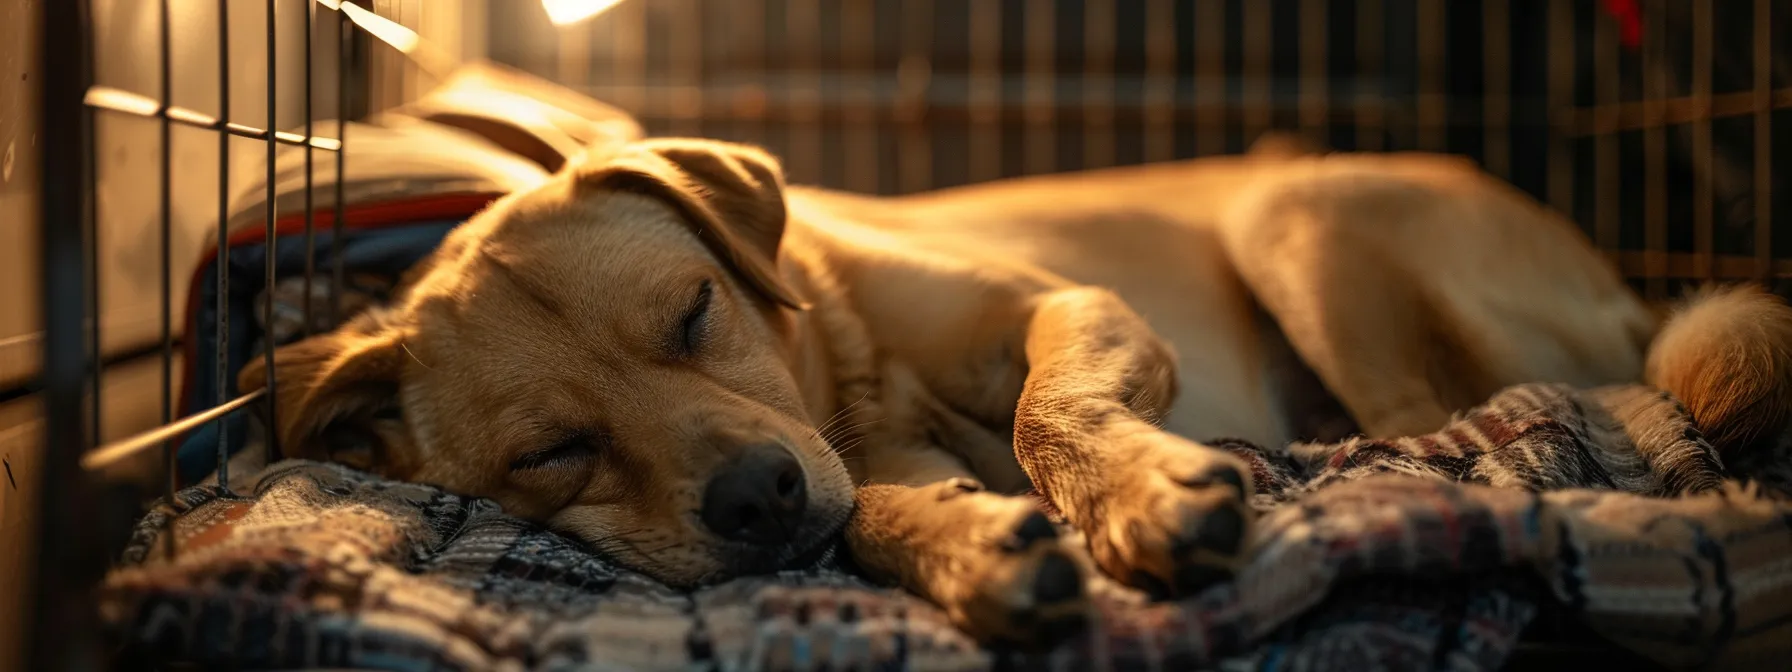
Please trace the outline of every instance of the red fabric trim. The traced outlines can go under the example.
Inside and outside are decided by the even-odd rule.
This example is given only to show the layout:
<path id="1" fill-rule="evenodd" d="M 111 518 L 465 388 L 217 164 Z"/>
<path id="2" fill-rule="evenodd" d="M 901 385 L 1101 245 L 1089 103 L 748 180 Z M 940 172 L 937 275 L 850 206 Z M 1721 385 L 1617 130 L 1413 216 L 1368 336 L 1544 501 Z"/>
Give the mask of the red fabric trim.
<path id="1" fill-rule="evenodd" d="M 1624 47 L 1634 50 L 1639 47 L 1642 39 L 1642 22 L 1641 11 L 1636 0 L 1605 0 L 1606 11 L 1611 14 L 1618 24 L 1620 40 Z"/>
<path id="2" fill-rule="evenodd" d="M 433 195 L 403 200 L 387 201 L 349 207 L 343 225 L 345 230 L 371 230 L 396 227 L 423 221 L 470 217 L 504 194 L 500 193 L 463 193 L 457 194 Z M 185 323 L 189 328 L 198 311 L 204 274 L 210 271 L 217 257 L 217 250 L 214 246 L 200 258 L 189 284 Z M 189 335 L 184 340 L 183 351 L 186 363 L 180 398 L 180 415 L 192 413 L 194 387 L 193 379 L 198 368 L 196 339 Z M 227 242 L 230 247 L 265 242 L 268 233 L 263 222 L 228 235 Z M 305 216 L 303 212 L 276 219 L 275 234 L 279 237 L 303 233 L 305 228 Z M 334 210 L 317 210 L 312 213 L 315 230 L 327 230 L 334 225 Z M 176 446 L 187 437 L 183 436 L 174 438 Z"/>

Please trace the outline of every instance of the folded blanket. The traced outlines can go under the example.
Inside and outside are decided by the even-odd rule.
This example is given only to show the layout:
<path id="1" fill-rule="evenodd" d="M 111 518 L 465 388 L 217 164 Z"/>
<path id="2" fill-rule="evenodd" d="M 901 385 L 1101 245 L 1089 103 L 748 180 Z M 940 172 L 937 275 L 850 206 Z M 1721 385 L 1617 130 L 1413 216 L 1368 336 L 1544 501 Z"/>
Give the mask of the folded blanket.
<path id="1" fill-rule="evenodd" d="M 513 153 L 533 161 L 552 173 L 593 145 L 643 138 L 644 130 L 631 116 L 619 109 L 528 73 L 489 62 L 464 63 L 430 92 L 383 115 L 400 115 L 470 130 Z"/>
<path id="2" fill-rule="evenodd" d="M 350 666 L 369 669 L 860 669 L 898 667 L 921 669 L 1178 669 L 1196 666 L 1263 669 L 1496 669 L 1506 662 L 1525 627 L 1544 612 L 1567 615 L 1629 650 L 1674 667 L 1782 668 L 1792 653 L 1792 511 L 1779 494 L 1735 483 L 1673 399 L 1645 387 L 1585 391 L 1531 384 L 1509 389 L 1430 436 L 1270 449 L 1228 440 L 1215 443 L 1251 461 L 1263 513 L 1252 558 L 1235 581 L 1178 603 L 1146 603 L 1136 594 L 1099 581 L 1095 625 L 1088 635 L 1042 655 L 980 650 L 921 600 L 867 583 L 836 563 L 681 593 L 620 567 L 575 541 L 505 515 L 492 503 L 317 463 L 285 462 L 272 466 L 247 490 L 188 489 L 150 514 L 100 592 L 106 623 L 128 656 L 222 667 Z M 176 554 L 168 560 L 160 533 L 171 517 Z"/>
<path id="3" fill-rule="evenodd" d="M 347 122 L 343 154 L 343 200 L 350 205 L 450 194 L 506 193 L 534 186 L 591 146 L 639 139 L 644 133 L 636 121 L 620 110 L 529 74 L 492 63 L 465 63 L 421 98 L 375 116 L 366 123 Z M 286 215 L 302 212 L 308 197 L 317 212 L 326 213 L 335 206 L 336 154 L 283 145 L 277 149 L 274 185 L 276 210 Z M 229 230 L 234 232 L 264 223 L 268 185 L 258 171 L 247 179 L 231 198 Z M 317 120 L 313 125 L 320 135 L 336 133 L 337 120 Z M 308 196 L 304 189 L 308 162 L 314 188 Z"/>

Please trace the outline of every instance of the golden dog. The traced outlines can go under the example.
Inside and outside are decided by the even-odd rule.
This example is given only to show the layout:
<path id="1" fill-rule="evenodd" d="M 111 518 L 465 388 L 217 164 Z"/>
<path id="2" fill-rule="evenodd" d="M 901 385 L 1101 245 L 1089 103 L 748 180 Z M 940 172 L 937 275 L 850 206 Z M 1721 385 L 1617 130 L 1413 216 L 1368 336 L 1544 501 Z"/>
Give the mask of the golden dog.
<path id="1" fill-rule="evenodd" d="M 1374 436 L 1426 433 L 1507 384 L 1546 381 L 1595 386 L 1649 379 L 1681 396 L 1724 452 L 1780 439 L 1786 418 L 1792 311 L 1755 290 L 1711 294 L 1670 324 L 1646 362 L 1661 322 L 1569 222 L 1461 160 L 1429 155 L 1316 155 L 1280 148 L 1240 156 L 999 182 L 901 198 L 876 198 L 785 186 L 777 162 L 755 148 L 672 138 L 598 149 L 539 189 L 506 197 L 461 227 L 410 278 L 395 304 L 277 352 L 278 433 L 289 455 L 329 459 L 498 501 L 671 584 L 691 585 L 798 563 L 842 528 L 860 566 L 933 600 L 972 633 L 989 641 L 1046 642 L 1080 626 L 1092 568 L 1155 593 L 1189 593 L 1226 578 L 1251 542 L 1250 480 L 1235 459 L 1198 441 L 1229 436 L 1269 445 L 1357 428 Z M 1083 535 L 1061 537 L 1024 492 L 1031 487 Z M 252 364 L 240 384 L 253 390 L 264 374 Z"/>

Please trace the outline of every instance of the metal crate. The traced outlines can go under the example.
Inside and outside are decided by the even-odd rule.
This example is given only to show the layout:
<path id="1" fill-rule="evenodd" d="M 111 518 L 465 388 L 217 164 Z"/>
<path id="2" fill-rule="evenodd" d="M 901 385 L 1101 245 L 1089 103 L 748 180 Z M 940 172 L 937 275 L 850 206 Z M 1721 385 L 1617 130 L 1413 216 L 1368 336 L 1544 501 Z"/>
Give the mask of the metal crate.
<path id="1" fill-rule="evenodd" d="M 40 57 L 32 74 L 39 149 L 30 166 L 41 246 L 42 356 L 33 386 L 0 391 L 0 399 L 41 399 L 44 451 L 31 481 L 39 482 L 34 613 L 26 618 L 31 670 L 93 668 L 104 661 L 85 599 L 145 494 L 104 477 L 107 464 L 160 448 L 164 493 L 175 487 L 169 438 L 270 399 L 272 392 L 248 394 L 185 418 L 173 418 L 171 267 L 171 130 L 191 127 L 215 134 L 220 164 L 230 164 L 232 137 L 266 144 L 270 189 L 275 145 L 295 144 L 338 166 L 352 145 L 341 128 L 312 128 L 313 95 L 333 86 L 334 117 L 352 117 L 401 102 L 429 84 L 429 72 L 368 36 L 446 9 L 479 19 L 465 49 L 572 85 L 636 114 L 654 133 L 710 136 L 764 145 L 783 158 L 793 181 L 890 195 L 1007 177 L 1236 152 L 1266 130 L 1293 130 L 1340 150 L 1459 152 L 1572 216 L 1648 296 L 1658 298 L 1708 279 L 1754 279 L 1792 290 L 1792 207 L 1784 207 L 1792 150 L 1792 46 L 1773 39 L 1792 25 L 1792 0 L 975 0 L 629 0 L 593 20 L 556 28 L 532 1 L 446 0 L 203 0 L 219 17 L 217 30 L 189 38 L 265 46 L 267 110 L 275 110 L 280 17 L 303 17 L 303 133 L 275 132 L 283 123 L 245 124 L 229 110 L 232 59 L 218 59 L 218 112 L 199 113 L 174 101 L 169 0 L 111 0 L 108 7 L 138 7 L 159 24 L 158 91 L 95 87 L 93 4 L 91 0 L 31 2 Z M 143 117 L 164 150 L 157 166 L 159 249 L 161 316 L 159 338 L 134 354 L 162 360 L 161 428 L 100 446 L 101 375 L 121 357 L 102 348 L 100 218 L 95 176 L 118 167 L 96 150 L 96 117 Z M 267 29 L 244 35 L 225 16 L 261 6 Z M 222 177 L 216 194 L 222 259 L 228 193 Z"/>

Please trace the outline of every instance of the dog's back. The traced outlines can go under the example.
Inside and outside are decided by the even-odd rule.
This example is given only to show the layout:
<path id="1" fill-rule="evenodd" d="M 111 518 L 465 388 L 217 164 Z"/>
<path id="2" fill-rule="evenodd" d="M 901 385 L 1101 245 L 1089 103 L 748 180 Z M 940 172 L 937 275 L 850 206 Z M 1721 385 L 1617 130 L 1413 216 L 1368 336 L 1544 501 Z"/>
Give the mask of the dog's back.
<path id="1" fill-rule="evenodd" d="M 1643 380 L 1645 351 L 1662 322 L 1572 223 L 1461 159 L 1423 154 L 1325 155 L 1302 143 L 1272 142 L 1246 155 L 997 182 L 888 200 L 800 188 L 792 191 L 793 212 L 825 213 L 805 220 L 847 222 L 880 230 L 907 244 L 989 265 L 1028 265 L 1077 284 L 1113 288 L 1175 345 L 1181 362 L 1181 396 L 1170 415 L 1172 428 L 1196 438 L 1231 434 L 1270 443 L 1305 437 L 1287 399 L 1316 396 L 1288 385 L 1312 386 L 1312 376 L 1280 375 L 1310 365 L 1329 389 L 1371 434 L 1428 431 L 1451 411 L 1478 403 L 1505 385 L 1542 380 L 1588 386 Z M 1650 379 L 1685 397 L 1697 416 L 1735 433 L 1760 422 L 1779 423 L 1789 402 L 1764 372 L 1740 388 L 1713 384 L 1701 371 L 1792 371 L 1786 336 L 1767 328 L 1726 334 L 1757 334 L 1733 360 L 1701 337 L 1768 311 L 1760 296 L 1724 294 L 1699 304 L 1669 326 L 1650 368 Z M 1392 364 L 1353 377 L 1352 359 L 1385 349 Z M 1726 445 L 1743 441 L 1721 431 L 1714 438 Z"/>

